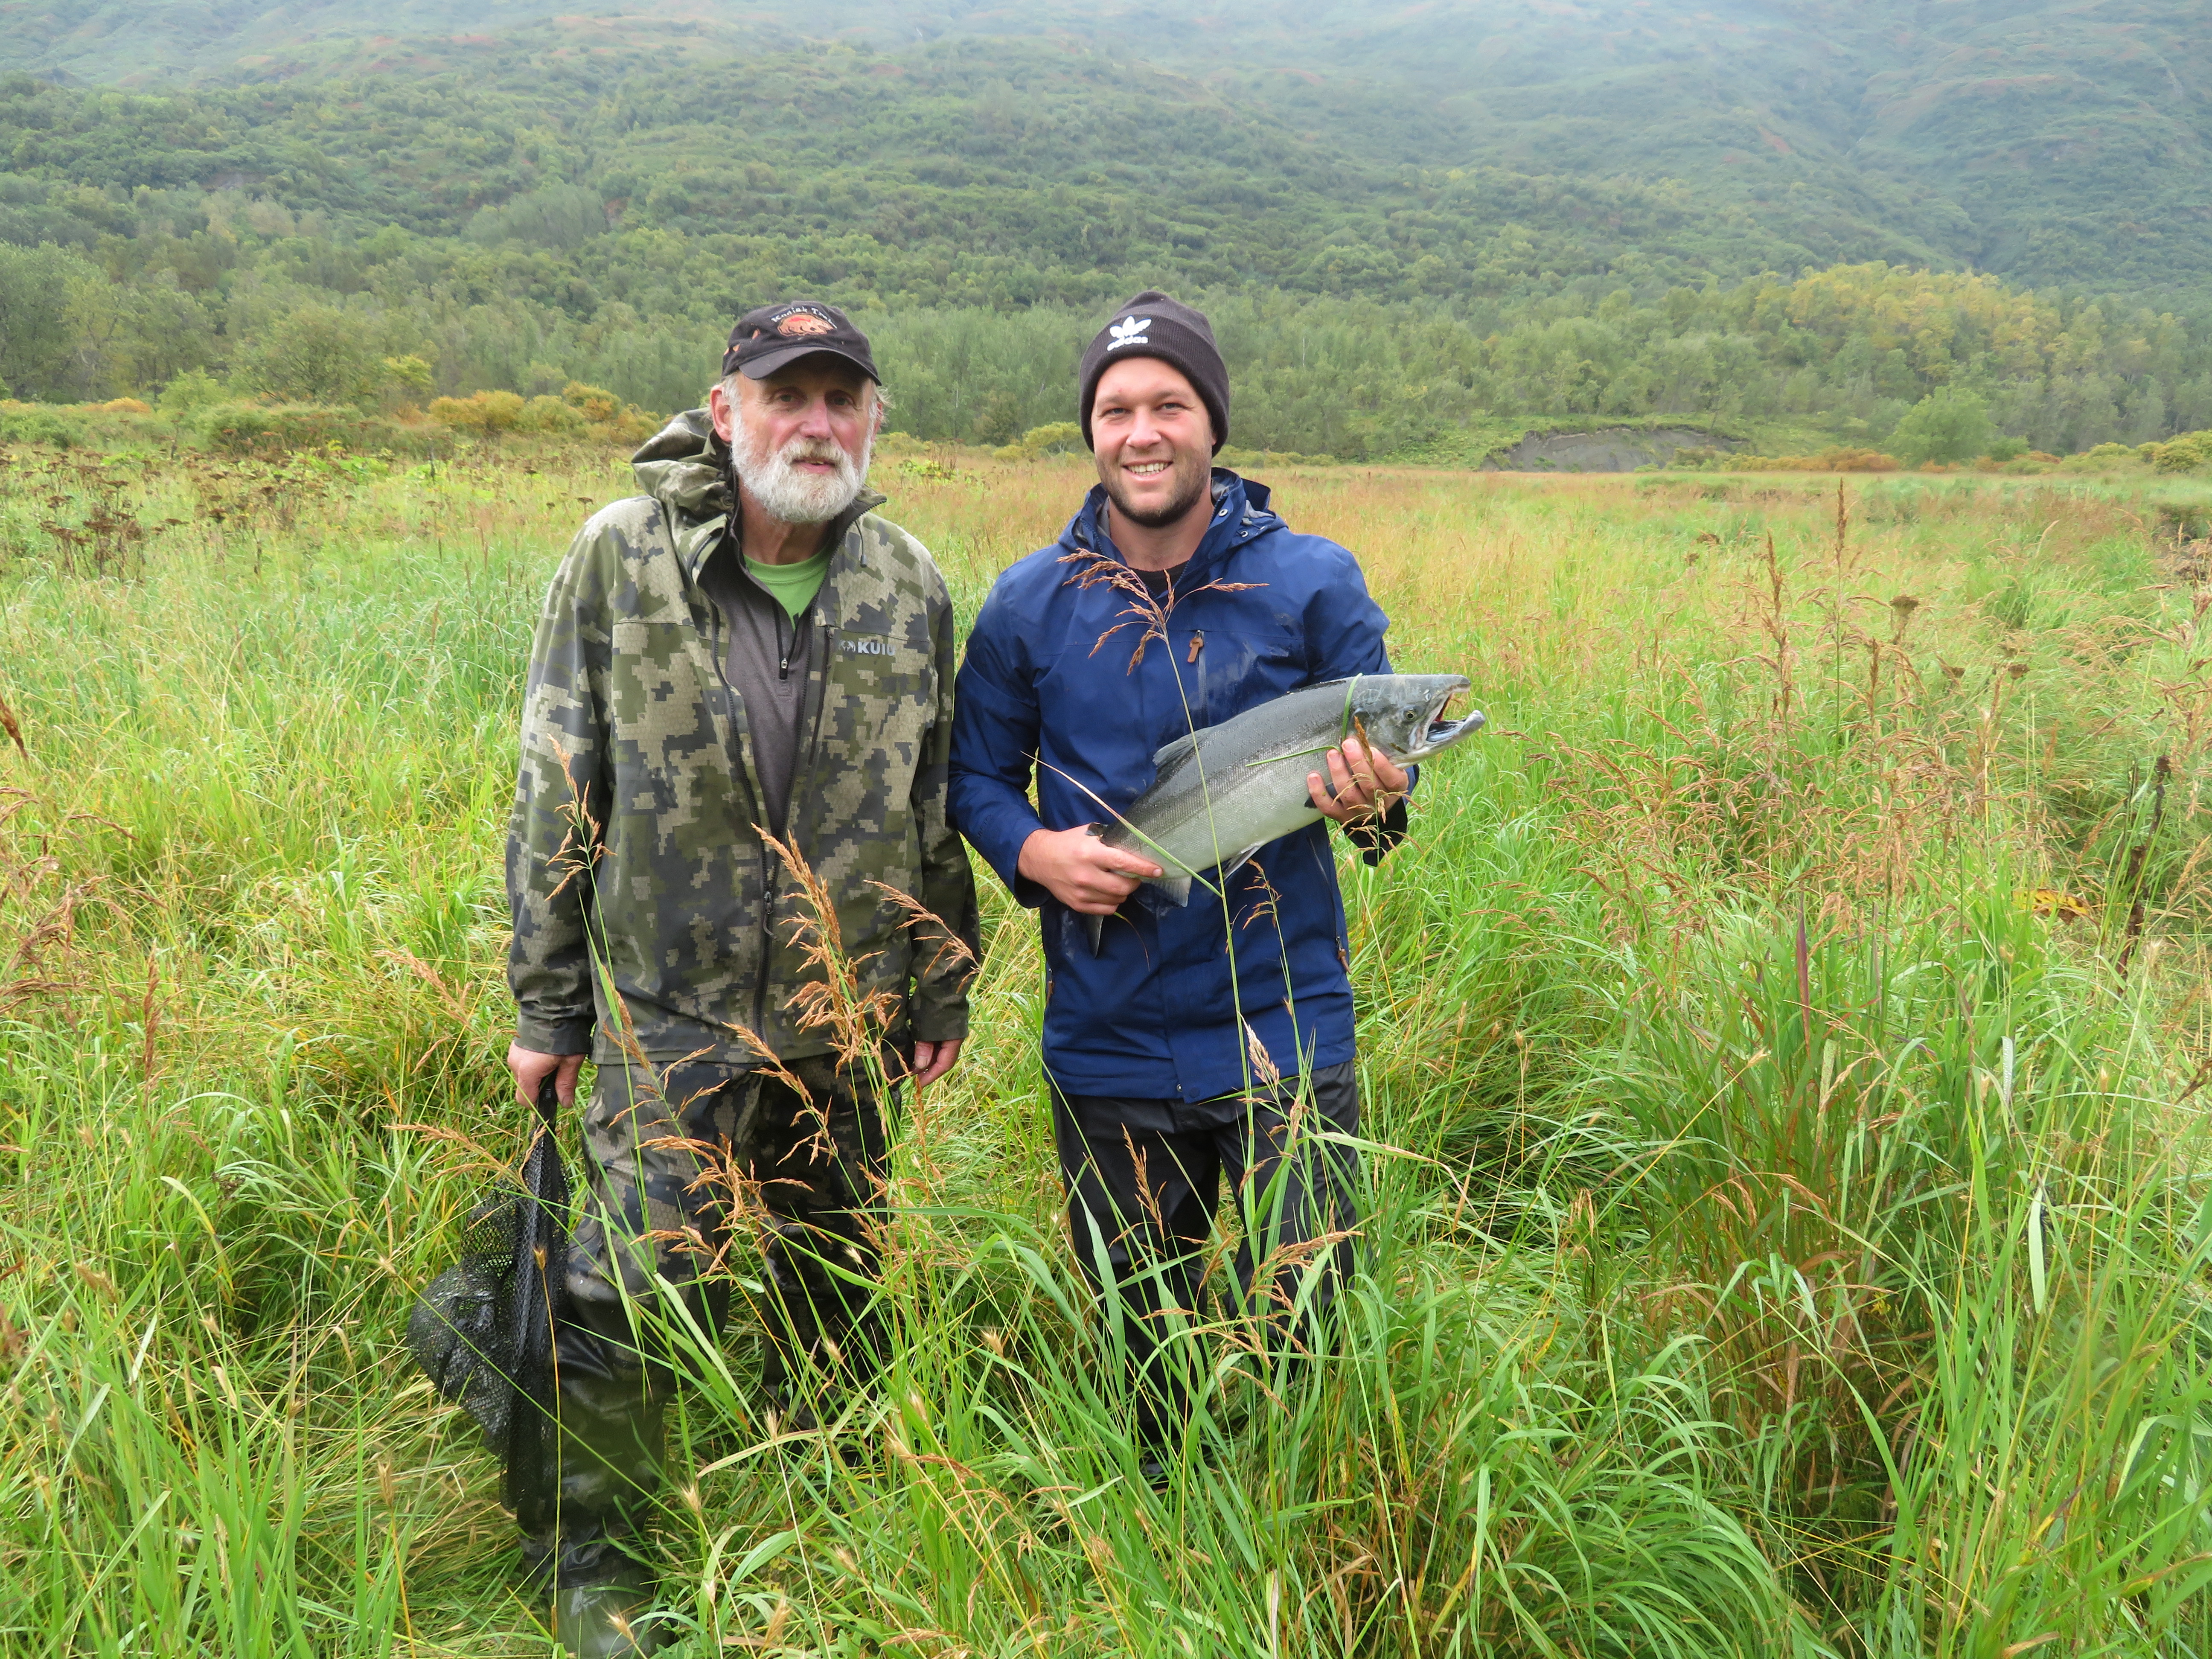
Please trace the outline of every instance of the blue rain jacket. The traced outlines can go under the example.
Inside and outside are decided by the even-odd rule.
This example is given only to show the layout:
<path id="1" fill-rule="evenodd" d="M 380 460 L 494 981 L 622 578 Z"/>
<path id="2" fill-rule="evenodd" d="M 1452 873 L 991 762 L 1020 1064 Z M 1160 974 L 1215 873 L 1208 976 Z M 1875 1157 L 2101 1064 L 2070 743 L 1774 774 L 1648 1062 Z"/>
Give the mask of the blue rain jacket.
<path id="1" fill-rule="evenodd" d="M 1296 534 L 1269 509 L 1267 488 L 1216 470 L 1214 519 L 1177 584 L 1164 638 L 1149 640 L 1129 592 L 1081 576 L 1103 559 L 1127 568 L 1103 531 L 1103 487 L 1096 487 L 1057 541 L 1005 570 L 976 618 L 957 679 L 950 791 L 951 819 L 1025 905 L 1039 908 L 1048 978 L 1043 1042 L 1045 1066 L 1063 1091 L 1198 1103 L 1246 1087 L 1254 1073 L 1247 1029 L 1283 1077 L 1352 1059 L 1354 1025 L 1344 913 L 1326 819 L 1267 845 L 1228 881 L 1227 902 L 1194 884 L 1187 908 L 1145 885 L 1105 924 L 1100 955 L 1092 957 L 1080 918 L 1016 872 L 1020 848 L 1033 831 L 1111 821 L 1153 781 L 1155 750 L 1177 738 L 1316 681 L 1391 672 L 1383 643 L 1387 624 L 1349 550 L 1321 537 Z"/>

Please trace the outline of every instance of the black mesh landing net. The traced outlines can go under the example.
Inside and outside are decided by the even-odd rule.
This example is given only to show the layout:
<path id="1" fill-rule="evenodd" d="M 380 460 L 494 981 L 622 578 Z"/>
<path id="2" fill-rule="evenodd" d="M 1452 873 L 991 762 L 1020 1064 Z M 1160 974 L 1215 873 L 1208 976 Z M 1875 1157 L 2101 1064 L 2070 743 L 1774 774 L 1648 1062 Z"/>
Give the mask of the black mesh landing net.
<path id="1" fill-rule="evenodd" d="M 465 1222 L 461 1261 L 429 1284 L 410 1316 L 406 1339 L 415 1359 L 443 1398 L 466 1406 L 506 1468 L 506 1502 L 520 1515 L 551 1505 L 557 1472 L 553 1336 L 566 1285 L 569 1188 L 554 1133 L 558 1097 L 550 1077 L 537 1097 L 541 1124 L 516 1182 L 503 1182 L 480 1202 Z"/>

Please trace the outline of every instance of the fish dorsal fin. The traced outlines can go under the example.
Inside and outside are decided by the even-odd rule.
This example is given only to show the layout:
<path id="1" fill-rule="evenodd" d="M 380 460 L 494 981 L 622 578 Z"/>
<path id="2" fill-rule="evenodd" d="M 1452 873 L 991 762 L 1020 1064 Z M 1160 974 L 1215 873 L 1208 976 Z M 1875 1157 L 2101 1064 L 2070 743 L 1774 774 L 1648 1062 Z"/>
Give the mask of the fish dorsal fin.
<path id="1" fill-rule="evenodd" d="M 1153 758 L 1157 775 L 1163 776 L 1196 751 L 1198 733 L 1191 732 L 1177 738 L 1156 750 Z"/>

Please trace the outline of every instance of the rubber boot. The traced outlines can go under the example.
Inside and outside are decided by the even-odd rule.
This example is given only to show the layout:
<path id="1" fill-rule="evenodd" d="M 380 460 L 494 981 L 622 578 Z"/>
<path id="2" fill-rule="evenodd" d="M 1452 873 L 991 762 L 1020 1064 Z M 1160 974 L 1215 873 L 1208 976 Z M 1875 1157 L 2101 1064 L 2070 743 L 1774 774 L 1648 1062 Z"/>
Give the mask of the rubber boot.
<path id="1" fill-rule="evenodd" d="M 571 1583 L 566 1568 L 557 1576 L 553 1601 L 553 1632 L 556 1640 L 574 1659 L 623 1659 L 655 1651 L 669 1639 L 649 1613 L 654 1599 L 653 1578 L 644 1567 L 626 1557 L 618 1556 L 596 1571 L 584 1574 L 592 1582 Z"/>
<path id="2" fill-rule="evenodd" d="M 550 1580 L 553 1632 L 559 1644 L 577 1659 L 609 1659 L 653 1651 L 667 1641 L 648 1616 L 655 1595 L 653 1575 L 627 1548 L 649 1517 L 660 1482 L 665 1395 L 637 1376 L 621 1376 L 571 1362 L 561 1374 L 561 1434 L 556 1498 L 544 1512 L 520 1515 L 525 1574 L 542 1585 Z"/>

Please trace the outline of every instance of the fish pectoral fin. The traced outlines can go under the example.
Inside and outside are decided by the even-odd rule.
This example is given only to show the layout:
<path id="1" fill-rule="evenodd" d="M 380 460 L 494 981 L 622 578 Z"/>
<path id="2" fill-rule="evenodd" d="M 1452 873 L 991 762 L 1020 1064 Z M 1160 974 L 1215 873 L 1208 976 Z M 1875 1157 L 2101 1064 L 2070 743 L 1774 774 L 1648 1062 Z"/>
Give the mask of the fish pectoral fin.
<path id="1" fill-rule="evenodd" d="M 1248 846 L 1231 858 L 1224 860 L 1219 867 L 1221 874 L 1224 878 L 1249 860 L 1267 843 L 1263 842 Z"/>
<path id="2" fill-rule="evenodd" d="M 1146 879 L 1148 884 L 1158 889 L 1177 906 L 1188 905 L 1193 878 L 1187 872 L 1179 872 Z"/>
<path id="3" fill-rule="evenodd" d="M 1104 922 L 1108 918 L 1097 915 L 1084 915 L 1082 920 L 1085 932 L 1087 936 L 1091 955 L 1095 957 L 1101 953 Z"/>

